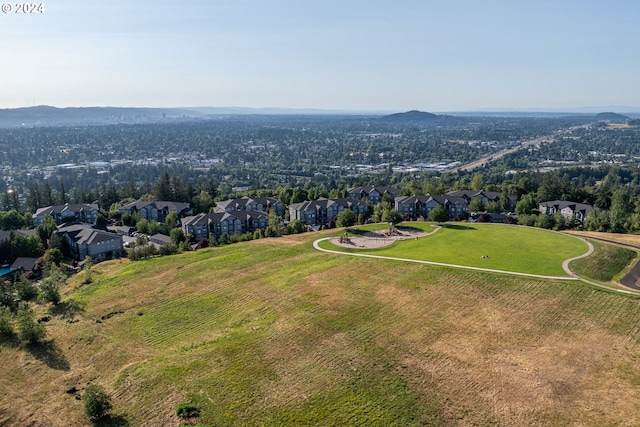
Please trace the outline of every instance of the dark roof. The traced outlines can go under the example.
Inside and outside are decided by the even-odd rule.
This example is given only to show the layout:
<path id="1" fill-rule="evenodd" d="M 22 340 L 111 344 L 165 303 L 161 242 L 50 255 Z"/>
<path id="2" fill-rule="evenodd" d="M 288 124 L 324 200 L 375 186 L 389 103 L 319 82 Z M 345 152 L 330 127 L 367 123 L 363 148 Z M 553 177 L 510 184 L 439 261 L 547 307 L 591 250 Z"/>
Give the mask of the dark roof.
<path id="1" fill-rule="evenodd" d="M 302 211 L 320 209 L 326 209 L 334 205 L 339 205 L 345 208 L 349 208 L 350 209 L 355 206 L 359 206 L 363 204 L 360 200 L 355 199 L 351 198 L 340 198 L 334 199 L 320 198 L 313 201 L 307 201 L 296 203 L 289 206 L 295 210 Z"/>
<path id="2" fill-rule="evenodd" d="M 449 196 L 454 196 L 463 197 L 469 199 L 476 197 L 480 197 L 483 195 L 490 199 L 500 199 L 502 193 L 498 192 L 479 190 L 457 190 L 455 191 L 451 191 L 446 194 Z"/>
<path id="3" fill-rule="evenodd" d="M 65 233 L 78 244 L 92 244 L 98 242 L 102 242 L 114 240 L 122 240 L 122 236 L 102 230 L 96 229 L 87 224 L 74 224 L 58 227 L 58 233 Z"/>
<path id="4" fill-rule="evenodd" d="M 422 203 L 426 203 L 433 200 L 442 205 L 446 203 L 455 204 L 468 205 L 467 199 L 458 196 L 448 195 L 433 195 L 426 194 L 428 195 L 401 196 L 403 197 L 397 197 L 396 202 L 402 204 L 414 204 L 418 202 Z"/>
<path id="5" fill-rule="evenodd" d="M 185 210 L 191 208 L 189 203 L 176 202 L 170 201 L 135 201 L 122 206 L 119 210 L 140 210 L 148 206 L 152 206 L 159 210 L 168 209 L 177 212 L 181 212 Z"/>
<path id="6" fill-rule="evenodd" d="M 236 211 L 218 211 L 220 212 L 207 213 L 203 213 L 193 216 L 189 216 L 182 219 L 182 224 L 186 226 L 191 225 L 208 225 L 212 223 L 219 223 L 226 220 L 241 220 L 235 213 L 240 213 Z"/>
<path id="7" fill-rule="evenodd" d="M 580 210 L 588 211 L 593 209 L 593 206 L 587 204 L 569 201 L 556 200 L 554 201 L 549 201 L 540 203 L 541 206 L 548 207 L 552 207 L 557 210 L 561 210 L 568 207 L 575 211 L 582 211 Z"/>
<path id="8" fill-rule="evenodd" d="M 359 187 L 355 187 L 348 190 L 348 193 L 353 193 L 357 192 L 359 193 L 363 192 L 368 194 L 375 190 L 382 194 L 386 193 L 395 194 L 400 193 L 400 190 L 396 188 L 380 186 L 361 186 Z"/>
<path id="9" fill-rule="evenodd" d="M 33 214 L 33 218 L 40 216 L 48 214 L 59 214 L 65 211 L 77 212 L 99 210 L 98 205 L 96 204 L 65 204 L 63 205 L 59 205 L 44 207 L 37 210 L 35 214 Z"/>
<path id="10" fill-rule="evenodd" d="M 332 200 L 336 203 L 346 208 L 351 208 L 355 206 L 357 206 L 366 205 L 361 201 L 356 199 L 350 198 L 338 198 L 334 199 L 330 199 Z"/>
<path id="11" fill-rule="evenodd" d="M 31 271 L 34 269 L 37 259 L 38 258 L 24 257 L 18 257 L 10 267 L 12 271 L 16 271 L 21 269 L 25 271 Z"/>
<path id="12" fill-rule="evenodd" d="M 131 232 L 133 230 L 135 230 L 135 228 L 130 226 L 123 226 L 125 225 L 120 226 L 110 225 L 112 226 L 107 226 L 107 230 L 114 232 L 118 232 L 118 231 L 127 233 L 127 234 Z"/>
<path id="13" fill-rule="evenodd" d="M 171 242 L 171 238 L 169 236 L 162 234 L 158 233 L 153 235 L 148 238 L 153 242 L 160 242 L 163 244 L 167 244 Z"/>
<path id="14" fill-rule="evenodd" d="M 240 211 L 242 210 L 246 210 L 248 205 L 254 203 L 263 205 L 265 209 L 275 205 L 280 202 L 278 200 L 272 197 L 258 197 L 252 198 L 245 196 L 246 197 L 225 200 L 218 202 L 217 201 L 216 210 L 228 209 Z"/>

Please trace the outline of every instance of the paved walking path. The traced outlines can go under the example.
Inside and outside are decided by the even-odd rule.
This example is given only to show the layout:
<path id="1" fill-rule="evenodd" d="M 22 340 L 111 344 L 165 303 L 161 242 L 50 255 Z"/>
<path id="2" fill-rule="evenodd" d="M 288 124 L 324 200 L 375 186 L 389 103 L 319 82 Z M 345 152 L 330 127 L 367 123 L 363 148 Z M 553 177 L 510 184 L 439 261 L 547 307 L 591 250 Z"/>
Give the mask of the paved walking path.
<path id="1" fill-rule="evenodd" d="M 640 296 L 640 292 L 633 290 L 629 290 L 614 288 L 609 287 L 589 280 L 581 277 L 574 273 L 569 267 L 569 263 L 574 260 L 579 259 L 590 255 L 595 251 L 593 244 L 586 239 L 572 234 L 565 234 L 567 235 L 578 238 L 584 241 L 589 247 L 588 252 L 580 256 L 571 258 L 564 261 L 562 266 L 565 271 L 572 276 L 580 280 L 589 284 L 606 290 L 620 293 L 628 295 L 635 295 Z M 596 238 L 597 240 L 601 240 L 609 243 L 616 244 L 620 245 L 620 243 L 604 239 L 600 239 Z M 633 245 L 623 244 L 621 245 L 625 246 L 629 246 L 633 247 Z"/>
<path id="2" fill-rule="evenodd" d="M 500 270 L 436 262 L 376 255 L 357 253 L 350 253 L 334 250 L 324 249 L 319 246 L 319 242 L 335 239 L 331 237 L 315 240 L 313 244 L 315 249 L 323 252 L 347 256 L 351 256 L 398 261 L 409 262 L 446 267 L 486 272 L 511 275 L 544 279 L 551 280 L 565 280 L 582 281 L 602 289 L 627 295 L 633 295 L 640 296 L 640 293 L 635 291 L 613 288 L 582 278 L 573 272 L 569 267 L 569 262 L 591 255 L 594 251 L 594 246 L 587 240 L 576 236 L 588 245 L 588 251 L 581 255 L 565 260 L 562 265 L 564 270 L 569 276 L 551 276 Z M 438 230 L 434 230 L 430 234 Z"/>

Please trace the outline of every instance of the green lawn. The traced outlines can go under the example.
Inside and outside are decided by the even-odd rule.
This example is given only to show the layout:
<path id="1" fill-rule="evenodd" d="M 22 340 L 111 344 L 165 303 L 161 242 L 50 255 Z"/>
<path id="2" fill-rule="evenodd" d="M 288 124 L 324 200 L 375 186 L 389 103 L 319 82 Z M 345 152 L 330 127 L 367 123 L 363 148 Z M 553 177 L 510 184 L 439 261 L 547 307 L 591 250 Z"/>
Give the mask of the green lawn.
<path id="1" fill-rule="evenodd" d="M 322 242 L 321 247 L 328 249 L 420 260 L 533 274 L 561 276 L 567 275 L 562 268 L 562 262 L 566 259 L 583 254 L 588 250 L 586 243 L 573 237 L 532 227 L 510 226 L 487 224 L 449 224 L 432 235 L 415 240 L 400 241 L 389 247 L 379 249 L 355 250 L 340 248 L 328 242 Z"/>
<path id="2" fill-rule="evenodd" d="M 570 266 L 576 273 L 582 277 L 604 283 L 623 276 L 622 272 L 626 271 L 631 261 L 635 259 L 637 255 L 636 251 L 619 246 L 605 243 L 595 240 L 590 240 L 595 249 L 595 256 L 591 256 L 573 261 Z"/>

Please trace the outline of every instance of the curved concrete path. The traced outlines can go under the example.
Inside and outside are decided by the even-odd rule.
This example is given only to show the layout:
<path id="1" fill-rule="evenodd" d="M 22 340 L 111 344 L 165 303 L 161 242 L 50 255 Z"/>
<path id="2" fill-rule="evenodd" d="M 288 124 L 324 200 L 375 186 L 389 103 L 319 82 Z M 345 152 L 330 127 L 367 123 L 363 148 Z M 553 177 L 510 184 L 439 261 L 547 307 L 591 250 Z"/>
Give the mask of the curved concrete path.
<path id="1" fill-rule="evenodd" d="M 324 249 L 319 246 L 319 242 L 329 240 L 333 237 L 322 238 L 314 241 L 313 245 L 315 249 L 323 252 L 341 255 L 350 256 L 408 262 L 447 267 L 486 272 L 544 279 L 551 280 L 567 280 L 582 281 L 596 287 L 609 291 L 629 295 L 640 296 L 639 292 L 628 290 L 613 288 L 582 278 L 573 272 L 569 267 L 569 262 L 591 255 L 595 250 L 593 245 L 587 240 L 581 237 L 571 236 L 583 240 L 588 246 L 588 251 L 581 255 L 568 259 L 563 262 L 562 267 L 569 276 L 550 276 L 533 274 L 476 267 L 419 260 L 357 253 L 350 253 L 334 250 Z"/>
<path id="2" fill-rule="evenodd" d="M 579 259 L 584 258 L 592 254 L 595 249 L 592 243 L 585 239 L 577 237 L 579 239 L 584 241 L 588 246 L 588 251 L 581 255 L 567 259 L 562 263 L 562 267 L 564 271 L 571 276 L 583 280 L 572 271 L 569 267 L 570 262 Z M 574 237 L 576 236 L 571 236 Z"/>
<path id="3" fill-rule="evenodd" d="M 569 263 L 575 260 L 586 257 L 592 254 L 595 249 L 592 243 L 585 238 L 570 234 L 564 234 L 583 240 L 587 244 L 589 248 L 588 252 L 582 255 L 565 260 L 562 265 L 563 269 L 569 274 L 573 277 L 584 282 L 597 287 L 605 290 L 624 294 L 629 295 L 640 296 L 640 292 L 634 290 L 630 290 L 614 288 L 609 287 L 589 280 L 579 276 L 575 273 L 569 268 Z M 610 243 L 617 244 L 616 242 L 607 241 Z M 605 241 L 604 239 L 598 239 Z"/>

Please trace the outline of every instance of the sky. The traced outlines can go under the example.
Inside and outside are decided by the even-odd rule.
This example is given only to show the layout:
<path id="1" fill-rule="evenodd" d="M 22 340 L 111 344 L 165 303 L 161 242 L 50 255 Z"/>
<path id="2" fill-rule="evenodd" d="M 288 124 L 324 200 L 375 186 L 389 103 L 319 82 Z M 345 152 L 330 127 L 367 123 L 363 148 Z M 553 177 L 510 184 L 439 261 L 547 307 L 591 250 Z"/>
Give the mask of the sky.
<path id="1" fill-rule="evenodd" d="M 371 111 L 403 111 L 413 109 L 435 112 L 510 109 L 574 110 L 594 106 L 629 107 L 640 112 L 640 1 L 542 0 L 107 0 L 44 0 L 44 13 L 16 14 L 18 3 L 1 0 L 4 13 L 0 13 L 0 108 L 16 108 L 36 105 L 71 106 L 172 107 L 221 106 L 300 108 Z"/>

